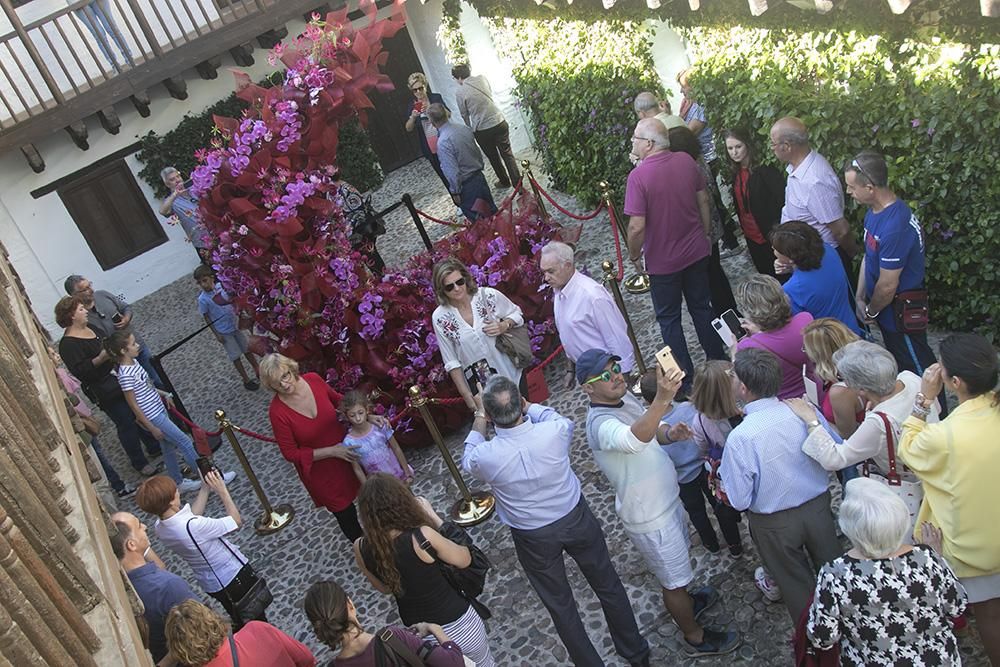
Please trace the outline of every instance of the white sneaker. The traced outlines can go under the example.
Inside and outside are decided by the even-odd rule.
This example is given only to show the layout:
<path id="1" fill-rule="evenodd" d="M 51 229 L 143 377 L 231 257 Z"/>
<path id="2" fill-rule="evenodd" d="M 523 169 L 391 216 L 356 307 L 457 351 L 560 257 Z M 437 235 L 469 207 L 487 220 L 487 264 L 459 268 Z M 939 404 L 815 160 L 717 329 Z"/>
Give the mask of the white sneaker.
<path id="1" fill-rule="evenodd" d="M 182 494 L 200 490 L 202 482 L 199 480 L 184 479 L 178 486 L 178 491 Z"/>
<path id="2" fill-rule="evenodd" d="M 765 568 L 761 566 L 756 568 L 754 575 L 755 584 L 759 590 L 763 593 L 764 597 L 767 602 L 777 602 L 782 599 L 782 595 L 780 589 L 776 583 L 767 572 Z"/>
<path id="3" fill-rule="evenodd" d="M 222 472 L 222 476 L 224 481 L 227 486 L 235 479 L 236 475 L 235 471 Z"/>

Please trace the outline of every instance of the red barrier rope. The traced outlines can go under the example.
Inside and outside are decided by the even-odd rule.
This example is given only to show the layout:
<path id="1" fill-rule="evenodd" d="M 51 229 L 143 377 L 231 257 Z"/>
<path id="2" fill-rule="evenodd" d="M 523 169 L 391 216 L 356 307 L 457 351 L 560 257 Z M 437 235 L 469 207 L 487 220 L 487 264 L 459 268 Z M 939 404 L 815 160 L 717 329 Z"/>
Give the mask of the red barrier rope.
<path id="1" fill-rule="evenodd" d="M 618 270 L 616 278 L 618 282 L 622 281 L 624 277 L 624 268 L 623 259 L 616 212 L 609 200 L 607 207 L 609 213 L 612 229 L 612 233 L 615 243 L 616 257 L 618 266 Z"/>
<path id="2" fill-rule="evenodd" d="M 188 419 L 181 413 L 172 407 L 168 407 L 169 412 L 174 416 L 180 420 L 191 429 L 198 429 L 205 432 L 207 436 L 212 437 L 218 436 L 222 434 L 222 429 L 215 431 L 207 431 Z"/>
<path id="3" fill-rule="evenodd" d="M 232 429 L 250 437 L 263 441 L 278 444 L 277 440 L 271 437 L 231 424 Z"/>
<path id="4" fill-rule="evenodd" d="M 564 351 L 564 347 L 561 343 L 548 357 L 538 364 L 535 368 L 543 368 L 552 363 L 557 356 Z"/>
<path id="5" fill-rule="evenodd" d="M 531 183 L 537 188 L 538 192 L 558 210 L 562 213 L 576 220 L 585 221 L 593 219 L 599 215 L 604 208 L 603 204 L 598 206 L 596 210 L 591 213 L 582 216 L 574 214 L 560 205 L 540 186 L 534 178 L 531 178 Z"/>
<path id="6" fill-rule="evenodd" d="M 464 398 L 460 397 L 432 398 L 428 398 L 428 401 L 434 404 L 443 405 L 452 405 L 462 403 L 464 404 Z"/>
<path id="7" fill-rule="evenodd" d="M 414 208 L 415 212 L 430 221 L 446 226 L 457 228 L 466 228 L 468 225 L 446 221 L 434 217 L 419 209 Z"/>

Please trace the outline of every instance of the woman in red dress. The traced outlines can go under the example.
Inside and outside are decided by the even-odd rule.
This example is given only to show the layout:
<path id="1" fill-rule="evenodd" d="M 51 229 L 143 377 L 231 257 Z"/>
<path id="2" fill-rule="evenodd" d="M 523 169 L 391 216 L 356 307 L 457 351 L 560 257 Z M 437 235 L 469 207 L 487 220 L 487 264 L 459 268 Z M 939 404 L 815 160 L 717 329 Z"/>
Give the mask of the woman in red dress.
<path id="1" fill-rule="evenodd" d="M 269 419 L 283 457 L 294 465 L 306 489 L 317 506 L 326 508 L 332 512 L 345 536 L 352 542 L 363 535 L 354 504 L 360 484 L 350 464 L 358 459 L 352 448 L 342 444 L 346 431 L 338 416 L 338 405 L 342 395 L 331 388 L 317 373 L 299 374 L 298 362 L 279 354 L 269 354 L 260 363 L 261 382 L 275 393 L 269 408 Z M 373 416 L 369 420 L 384 425 L 383 417 Z"/>

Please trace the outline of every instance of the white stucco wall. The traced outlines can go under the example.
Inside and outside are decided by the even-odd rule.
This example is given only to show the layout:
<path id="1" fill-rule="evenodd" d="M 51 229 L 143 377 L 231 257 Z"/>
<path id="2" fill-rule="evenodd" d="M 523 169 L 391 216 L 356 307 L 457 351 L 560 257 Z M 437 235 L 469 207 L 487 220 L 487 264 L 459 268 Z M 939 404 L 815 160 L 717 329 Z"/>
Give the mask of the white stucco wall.
<path id="1" fill-rule="evenodd" d="M 678 112 L 683 97 L 676 81 L 676 75 L 685 68 L 689 66 L 690 62 L 684 42 L 678 33 L 673 30 L 668 24 L 662 21 L 651 22 L 654 32 L 654 36 L 651 48 L 655 69 L 664 87 L 669 93 L 668 97 L 674 114 Z"/>
<path id="2" fill-rule="evenodd" d="M 118 135 L 108 135 L 93 116 L 87 120 L 90 148 L 81 152 L 62 131 L 35 144 L 46 164 L 45 172 L 35 174 L 17 149 L 0 155 L 0 235 L 23 282 L 39 319 L 53 334 L 59 331 L 54 322 L 53 306 L 64 294 L 62 283 L 69 274 L 78 273 L 89 277 L 96 286 L 134 301 L 191 272 L 198 264 L 197 256 L 179 227 L 170 225 L 157 213 L 158 205 L 150 187 L 136 175 L 143 166 L 133 155 L 125 159 L 155 214 L 164 225 L 168 241 L 145 253 L 108 271 L 102 271 L 85 240 L 55 192 L 33 200 L 30 193 L 131 144 L 150 131 L 164 133 L 172 129 L 186 113 L 197 113 L 229 94 L 233 89 L 231 70 L 237 67 L 227 54 L 216 80 L 201 80 L 193 70 L 185 72 L 189 97 L 183 101 L 173 99 L 161 85 L 149 89 L 152 115 L 142 119 L 128 100 L 115 105 L 123 125 Z M 255 65 L 247 70 L 252 79 L 258 79 L 274 69 L 267 62 L 265 49 L 254 50 Z M 290 37 L 300 33 L 305 24 L 298 20 L 288 24 Z"/>

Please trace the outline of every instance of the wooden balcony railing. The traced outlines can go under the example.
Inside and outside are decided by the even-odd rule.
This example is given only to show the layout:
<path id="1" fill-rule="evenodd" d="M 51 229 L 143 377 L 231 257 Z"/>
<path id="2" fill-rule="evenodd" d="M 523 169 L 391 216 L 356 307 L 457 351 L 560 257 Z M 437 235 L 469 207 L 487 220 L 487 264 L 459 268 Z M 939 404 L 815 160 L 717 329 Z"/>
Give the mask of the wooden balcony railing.
<path id="1" fill-rule="evenodd" d="M 4 15 L 0 15 L 0 151 L 27 144 L 203 62 L 242 44 L 323 3 L 319 0 L 61 0 L 35 1 L 15 10 L 9 0 L 0 0 Z"/>

